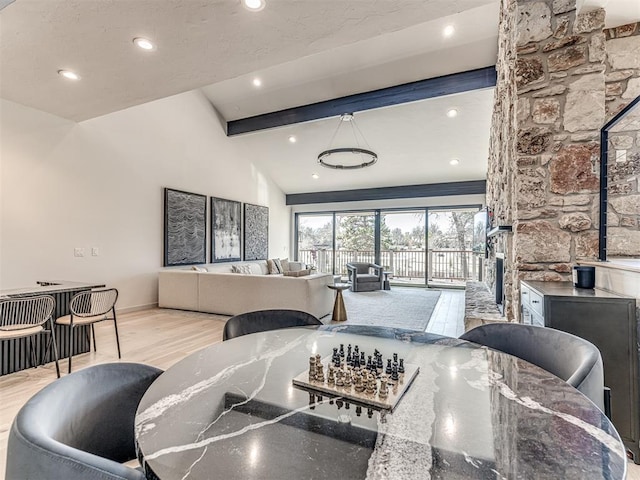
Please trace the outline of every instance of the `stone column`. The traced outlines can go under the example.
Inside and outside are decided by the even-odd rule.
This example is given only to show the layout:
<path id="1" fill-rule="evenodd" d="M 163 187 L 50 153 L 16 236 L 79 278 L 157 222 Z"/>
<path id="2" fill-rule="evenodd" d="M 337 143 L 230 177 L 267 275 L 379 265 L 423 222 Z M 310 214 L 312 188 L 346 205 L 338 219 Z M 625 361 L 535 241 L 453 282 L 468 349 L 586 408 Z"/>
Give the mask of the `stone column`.
<path id="1" fill-rule="evenodd" d="M 572 267 L 578 260 L 595 260 L 598 254 L 599 189 L 599 131 L 608 120 L 640 93 L 640 27 L 636 24 L 604 30 L 605 12 L 601 9 L 576 15 L 575 0 L 501 0 L 497 69 L 498 75 L 491 133 L 487 184 L 487 203 L 494 213 L 494 224 L 512 224 L 514 235 L 503 235 L 493 242 L 494 252 L 504 253 L 506 264 L 506 313 L 510 320 L 518 320 L 519 279 L 551 281 L 569 280 Z M 613 176 L 624 177 L 616 187 L 624 195 L 611 201 L 617 211 L 611 216 L 612 230 L 627 228 L 621 244 L 637 246 L 640 254 L 640 217 L 624 212 L 640 205 L 637 169 L 629 172 L 640 159 L 635 153 L 640 147 L 640 138 L 636 135 L 631 138 L 618 138 L 613 141 L 631 151 L 631 164 L 614 166 Z M 494 266 L 491 257 L 488 264 L 488 282 L 492 283 Z"/>

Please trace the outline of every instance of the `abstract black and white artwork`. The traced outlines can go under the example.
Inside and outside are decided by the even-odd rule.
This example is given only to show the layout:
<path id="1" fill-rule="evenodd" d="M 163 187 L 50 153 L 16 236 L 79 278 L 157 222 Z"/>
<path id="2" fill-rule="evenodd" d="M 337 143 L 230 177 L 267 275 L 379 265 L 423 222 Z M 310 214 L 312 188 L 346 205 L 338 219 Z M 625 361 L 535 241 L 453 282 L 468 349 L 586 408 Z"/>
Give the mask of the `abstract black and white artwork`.
<path id="1" fill-rule="evenodd" d="M 222 262 L 237 261 L 241 260 L 241 202 L 211 197 L 211 258 L 212 262 Z"/>
<path id="2" fill-rule="evenodd" d="M 199 264 L 206 263 L 206 196 L 182 191 L 165 188 L 164 194 L 164 266 Z"/>
<path id="3" fill-rule="evenodd" d="M 268 235 L 269 213 L 268 207 L 254 205 L 245 203 L 244 206 L 244 260 L 264 260 L 268 258 Z"/>

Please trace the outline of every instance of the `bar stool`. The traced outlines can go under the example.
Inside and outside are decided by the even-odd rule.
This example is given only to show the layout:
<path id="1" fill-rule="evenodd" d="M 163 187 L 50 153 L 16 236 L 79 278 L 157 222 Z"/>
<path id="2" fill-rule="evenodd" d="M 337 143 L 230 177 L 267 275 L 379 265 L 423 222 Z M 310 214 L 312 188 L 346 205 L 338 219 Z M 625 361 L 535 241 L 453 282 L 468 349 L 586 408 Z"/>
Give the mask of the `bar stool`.
<path id="1" fill-rule="evenodd" d="M 94 324 L 98 322 L 109 320 L 113 320 L 115 329 L 118 354 L 118 358 L 121 358 L 120 348 L 116 317 L 115 306 L 118 296 L 118 291 L 114 288 L 109 289 L 83 291 L 77 294 L 70 300 L 69 305 L 70 314 L 59 318 L 55 322 L 61 325 L 65 325 L 69 327 L 69 354 L 68 373 L 71 373 L 71 369 L 73 352 L 73 331 L 75 327 L 90 325 L 93 341 L 94 353 L 96 350 L 96 345 Z"/>
<path id="2" fill-rule="evenodd" d="M 57 375 L 59 379 L 60 373 L 58 359 L 58 354 L 52 315 L 55 305 L 55 300 L 52 296 L 44 295 L 43 296 L 15 298 L 0 300 L 0 340 L 11 340 L 29 337 L 29 346 L 31 366 L 36 368 L 37 364 L 36 351 L 33 341 L 33 337 L 44 333 L 50 334 L 45 351 L 45 359 L 52 344 Z M 50 321 L 50 330 L 44 329 L 46 321 Z"/>

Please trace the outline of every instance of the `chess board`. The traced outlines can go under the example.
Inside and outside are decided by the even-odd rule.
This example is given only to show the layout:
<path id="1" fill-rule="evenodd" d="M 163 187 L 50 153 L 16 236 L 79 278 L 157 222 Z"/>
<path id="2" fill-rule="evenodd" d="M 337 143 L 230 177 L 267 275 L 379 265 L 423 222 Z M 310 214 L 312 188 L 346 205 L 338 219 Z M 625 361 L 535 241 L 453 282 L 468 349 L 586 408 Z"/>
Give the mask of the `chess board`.
<path id="1" fill-rule="evenodd" d="M 375 393 L 367 393 L 367 391 L 357 391 L 354 384 L 347 386 L 338 386 L 329 382 L 326 376 L 323 382 L 315 380 L 309 380 L 309 371 L 308 369 L 293 378 L 292 382 L 295 387 L 320 395 L 330 396 L 335 398 L 340 397 L 346 402 L 350 402 L 379 410 L 386 410 L 393 411 L 400 399 L 408 389 L 411 384 L 419 372 L 419 366 L 411 364 L 404 364 L 405 372 L 399 376 L 399 379 L 395 385 L 389 385 L 387 397 L 382 397 L 379 395 L 381 378 L 376 378 L 376 384 Z M 331 360 L 331 356 L 323 358 L 322 363 L 326 366 Z"/>

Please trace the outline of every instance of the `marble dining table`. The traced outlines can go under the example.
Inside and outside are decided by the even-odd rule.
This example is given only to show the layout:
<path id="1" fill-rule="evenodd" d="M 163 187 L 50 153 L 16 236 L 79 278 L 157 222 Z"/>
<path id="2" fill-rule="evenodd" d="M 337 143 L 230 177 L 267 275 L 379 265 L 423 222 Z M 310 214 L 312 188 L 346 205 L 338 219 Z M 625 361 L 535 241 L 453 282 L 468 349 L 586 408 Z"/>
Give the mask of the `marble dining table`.
<path id="1" fill-rule="evenodd" d="M 135 417 L 136 449 L 147 478 L 164 480 L 193 479 L 508 479 L 624 479 L 626 474 L 626 455 L 621 439 L 605 415 L 580 392 L 546 371 L 510 355 L 453 338 L 383 327 L 330 325 L 318 327 L 296 327 L 248 335 L 209 346 L 183 359 L 158 377 L 143 397 Z M 393 410 L 372 410 L 331 396 L 311 396 L 308 391 L 293 386 L 292 379 L 309 368 L 309 357 L 318 354 L 325 357 L 341 344 L 351 344 L 369 352 L 378 349 L 386 358 L 396 353 L 420 371 Z"/>

